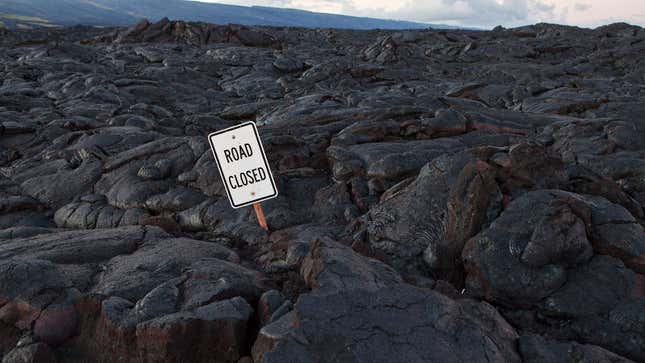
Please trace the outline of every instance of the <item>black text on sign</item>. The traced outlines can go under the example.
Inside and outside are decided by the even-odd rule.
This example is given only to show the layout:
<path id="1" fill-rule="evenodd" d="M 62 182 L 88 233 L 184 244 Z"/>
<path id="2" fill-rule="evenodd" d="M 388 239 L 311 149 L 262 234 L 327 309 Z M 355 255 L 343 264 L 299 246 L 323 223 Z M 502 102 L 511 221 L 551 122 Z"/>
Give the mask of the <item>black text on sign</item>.
<path id="1" fill-rule="evenodd" d="M 233 208 L 238 208 L 276 197 L 278 193 L 267 160 L 255 123 L 247 122 L 242 124 L 212 133 L 208 137 L 209 141 L 231 204 Z"/>

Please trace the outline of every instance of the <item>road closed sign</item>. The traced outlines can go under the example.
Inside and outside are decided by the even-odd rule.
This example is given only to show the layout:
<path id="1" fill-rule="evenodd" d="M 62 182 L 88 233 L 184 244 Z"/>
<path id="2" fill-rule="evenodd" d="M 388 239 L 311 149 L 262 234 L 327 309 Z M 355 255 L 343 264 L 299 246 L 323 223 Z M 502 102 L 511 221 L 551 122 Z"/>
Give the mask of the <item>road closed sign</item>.
<path id="1" fill-rule="evenodd" d="M 241 124 L 209 134 L 208 138 L 232 207 L 239 208 L 253 204 L 276 197 L 278 193 L 259 135 L 255 122 L 246 122 Z"/>

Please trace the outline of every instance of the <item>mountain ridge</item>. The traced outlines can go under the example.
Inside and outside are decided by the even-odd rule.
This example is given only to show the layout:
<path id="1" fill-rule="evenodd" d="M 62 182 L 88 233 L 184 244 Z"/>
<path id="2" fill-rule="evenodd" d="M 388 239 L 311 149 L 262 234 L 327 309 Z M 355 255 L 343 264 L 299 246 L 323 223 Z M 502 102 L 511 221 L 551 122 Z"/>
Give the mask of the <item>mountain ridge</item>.
<path id="1" fill-rule="evenodd" d="M 421 29 L 425 28 L 446 29 L 457 28 L 449 25 L 420 23 L 400 20 L 382 19 L 315 12 L 299 9 L 279 8 L 260 6 L 245 6 L 182 0 L 170 0 L 161 2 L 157 0 L 139 0 L 135 1 L 119 0 L 58 0 L 55 4 L 47 0 L 0 0 L 0 21 L 8 28 L 25 28 L 45 26 L 64 26 L 79 25 L 102 26 L 121 26 L 133 24 L 144 18 L 156 21 L 165 17 L 190 21 L 198 21 L 222 24 L 232 23 L 246 25 L 284 26 L 316 28 L 367 29 Z M 31 18 L 36 18 L 45 21 L 31 21 Z"/>

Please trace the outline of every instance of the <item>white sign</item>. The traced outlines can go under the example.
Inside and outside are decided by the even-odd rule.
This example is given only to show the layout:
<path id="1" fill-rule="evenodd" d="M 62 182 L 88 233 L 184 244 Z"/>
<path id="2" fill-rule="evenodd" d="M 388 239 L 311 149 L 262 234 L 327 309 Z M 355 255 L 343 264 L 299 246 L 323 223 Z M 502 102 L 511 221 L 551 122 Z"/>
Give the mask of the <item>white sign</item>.
<path id="1" fill-rule="evenodd" d="M 209 134 L 208 138 L 232 207 L 239 208 L 276 197 L 278 194 L 258 132 L 255 122 L 250 121 Z"/>

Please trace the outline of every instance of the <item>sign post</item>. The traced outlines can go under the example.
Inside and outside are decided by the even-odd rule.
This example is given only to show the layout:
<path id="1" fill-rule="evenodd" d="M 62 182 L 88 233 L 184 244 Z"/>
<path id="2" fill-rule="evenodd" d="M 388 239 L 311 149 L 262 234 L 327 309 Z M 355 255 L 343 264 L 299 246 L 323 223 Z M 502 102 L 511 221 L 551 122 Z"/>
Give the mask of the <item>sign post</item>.
<path id="1" fill-rule="evenodd" d="M 260 203 L 254 203 L 253 205 L 259 225 L 266 231 L 268 231 L 269 230 L 268 225 L 266 221 L 262 207 Z"/>
<path id="2" fill-rule="evenodd" d="M 259 135 L 257 128 L 254 122 L 249 121 L 232 127 L 217 131 L 207 136 L 231 205 L 235 209 L 251 205 L 253 205 L 259 223 L 262 228 L 268 231 L 268 226 L 260 202 L 276 197 L 278 193 Z"/>

